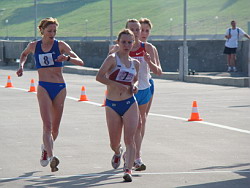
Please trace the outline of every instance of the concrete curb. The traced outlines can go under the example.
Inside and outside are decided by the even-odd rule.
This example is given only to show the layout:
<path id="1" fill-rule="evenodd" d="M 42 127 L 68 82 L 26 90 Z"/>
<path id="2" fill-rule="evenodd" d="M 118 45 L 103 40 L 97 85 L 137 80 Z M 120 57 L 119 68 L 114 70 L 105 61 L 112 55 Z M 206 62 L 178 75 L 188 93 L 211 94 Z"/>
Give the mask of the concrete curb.
<path id="1" fill-rule="evenodd" d="M 191 82 L 207 84 L 218 85 L 227 86 L 244 87 L 249 87 L 250 79 L 249 77 L 227 77 L 209 76 L 204 76 L 194 75 L 192 76 L 188 76 L 185 78 L 187 82 Z"/>
<path id="2" fill-rule="evenodd" d="M 194 83 L 210 84 L 215 85 L 229 86 L 242 87 L 250 87 L 250 77 L 237 77 L 217 76 L 197 75 L 187 75 L 189 76 L 185 76 L 185 82 Z M 72 66 L 65 66 L 64 68 L 64 72 L 67 73 L 71 73 L 87 75 L 96 75 L 99 69 L 95 68 L 86 67 Z M 152 75 L 153 78 L 171 80 L 179 81 L 179 78 L 178 73 L 174 72 L 164 72 L 161 76 L 157 76 L 153 74 Z"/>

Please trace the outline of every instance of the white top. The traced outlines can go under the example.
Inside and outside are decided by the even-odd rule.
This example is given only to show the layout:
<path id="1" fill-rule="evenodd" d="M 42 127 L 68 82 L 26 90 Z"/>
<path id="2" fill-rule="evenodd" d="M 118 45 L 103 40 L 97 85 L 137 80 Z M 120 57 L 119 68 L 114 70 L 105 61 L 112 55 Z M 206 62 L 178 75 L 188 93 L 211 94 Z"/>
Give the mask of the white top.
<path id="1" fill-rule="evenodd" d="M 140 64 L 140 66 L 138 74 L 138 88 L 139 90 L 143 90 L 148 88 L 152 85 L 149 82 L 150 74 L 150 70 L 148 65 L 146 61 L 145 61 L 143 56 L 138 57 L 138 56 L 136 57 L 132 57 L 135 59 L 139 60 Z"/>
<path id="2" fill-rule="evenodd" d="M 231 38 L 226 40 L 225 45 L 226 47 L 231 48 L 237 48 L 238 46 L 238 42 L 239 38 L 243 36 L 245 34 L 247 34 L 240 28 L 236 27 L 235 29 L 229 28 L 227 29 L 226 34 L 227 35 L 231 34 Z"/>
<path id="3" fill-rule="evenodd" d="M 121 61 L 117 53 L 112 53 L 114 54 L 110 54 L 116 59 L 116 66 L 108 75 L 109 79 L 126 85 L 131 85 L 131 84 L 134 80 L 134 78 L 137 72 L 136 73 L 136 69 L 134 63 L 135 60 L 134 59 L 130 57 L 129 59 L 130 63 L 130 66 L 128 67 L 125 66 Z"/>
<path id="4" fill-rule="evenodd" d="M 139 90 L 143 90 L 148 88 L 152 85 L 149 82 L 150 74 L 150 70 L 148 65 L 144 58 L 144 54 L 146 51 L 145 47 L 145 43 L 140 42 L 140 48 L 135 51 L 131 51 L 129 55 L 133 58 L 138 60 L 140 62 L 140 66 L 138 74 L 138 88 Z"/>

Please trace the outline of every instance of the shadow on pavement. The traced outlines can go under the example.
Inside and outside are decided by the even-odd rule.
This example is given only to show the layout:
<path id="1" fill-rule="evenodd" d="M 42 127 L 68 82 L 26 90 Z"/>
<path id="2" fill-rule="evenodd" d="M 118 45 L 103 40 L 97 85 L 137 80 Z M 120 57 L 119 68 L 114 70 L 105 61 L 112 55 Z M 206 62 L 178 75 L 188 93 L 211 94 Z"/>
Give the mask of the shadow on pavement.
<path id="1" fill-rule="evenodd" d="M 177 187 L 180 188 L 246 188 L 250 187 L 250 168 L 249 168 L 242 170 L 236 170 L 231 172 L 242 176 L 237 179 L 224 181 L 215 182 L 200 184 L 195 185 L 183 186 Z M 235 168 L 239 167 L 250 166 L 250 163 L 247 163 L 243 164 L 237 164 L 229 166 L 216 166 L 199 169 L 195 169 L 198 170 L 218 170 Z M 219 174 L 220 173 L 216 174 L 219 175 Z"/>
<path id="2" fill-rule="evenodd" d="M 28 172 L 16 178 L 12 178 L 4 180 L 1 181 L 1 184 L 6 183 L 17 181 L 21 179 L 28 182 L 25 187 L 25 188 L 36 187 L 42 188 L 49 187 L 64 188 L 73 187 L 94 187 L 115 184 L 126 183 L 123 180 L 122 176 L 123 172 L 121 168 L 117 170 L 111 170 L 98 173 L 81 174 L 75 175 L 68 175 L 62 176 L 64 175 L 56 176 L 52 175 L 40 176 L 34 176 L 35 172 L 36 173 L 41 171 Z M 115 182 L 113 181 L 116 180 Z"/>

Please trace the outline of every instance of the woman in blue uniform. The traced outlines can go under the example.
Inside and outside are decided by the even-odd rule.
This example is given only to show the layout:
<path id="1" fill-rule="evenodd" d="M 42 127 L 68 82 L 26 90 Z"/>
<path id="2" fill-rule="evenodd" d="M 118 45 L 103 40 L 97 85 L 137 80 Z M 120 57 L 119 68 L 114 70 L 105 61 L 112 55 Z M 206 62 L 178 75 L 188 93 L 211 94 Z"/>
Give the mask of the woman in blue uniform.
<path id="1" fill-rule="evenodd" d="M 138 79 L 139 61 L 130 57 L 129 54 L 133 46 L 135 38 L 133 33 L 128 29 L 124 29 L 119 33 L 118 37 L 117 42 L 119 46 L 119 50 L 115 53 L 110 54 L 105 60 L 96 76 L 96 80 L 107 86 L 106 113 L 106 117 L 110 140 L 110 144 L 111 148 L 114 152 L 114 154 L 111 161 L 113 168 L 117 169 L 119 167 L 123 150 L 120 143 L 122 131 L 124 125 L 124 142 L 126 146 L 126 162 L 124 165 L 124 175 L 123 177 L 125 181 L 130 182 L 132 181 L 132 167 L 134 162 L 136 149 L 135 146 L 135 139 L 134 139 L 138 124 L 139 115 L 139 111 L 137 102 L 134 95 L 137 91 L 135 84 Z"/>
<path id="2" fill-rule="evenodd" d="M 136 171 L 141 171 L 146 170 L 146 166 L 141 157 L 141 147 L 145 132 L 145 128 L 147 115 L 148 104 L 150 103 L 151 96 L 152 96 L 149 79 L 150 77 L 150 70 L 156 74 L 160 68 L 155 62 L 155 57 L 154 50 L 152 44 L 148 43 L 144 43 L 140 41 L 141 30 L 141 26 L 138 20 L 134 19 L 128 19 L 126 24 L 126 28 L 130 29 L 133 33 L 135 37 L 135 42 L 129 54 L 133 58 L 139 60 L 140 64 L 140 69 L 138 75 L 138 92 L 135 96 L 139 106 L 140 117 L 138 126 L 137 131 L 135 136 L 136 150 L 134 165 Z M 119 46 L 115 44 L 110 50 L 110 54 L 115 52 L 119 50 Z M 125 159 L 126 158 L 126 154 L 124 154 Z"/>
<path id="3" fill-rule="evenodd" d="M 62 41 L 55 40 L 55 38 L 59 24 L 56 18 L 51 18 L 46 18 L 40 21 L 40 23 L 38 27 L 41 33 L 42 39 L 38 41 L 30 42 L 26 48 L 21 54 L 20 59 L 20 66 L 18 70 L 17 69 L 17 74 L 19 77 L 23 75 L 24 65 L 29 54 L 33 53 L 34 55 L 36 66 L 38 70 L 39 83 L 37 91 L 37 96 L 39 104 L 41 117 L 43 122 L 43 134 L 42 155 L 40 161 L 41 165 L 44 167 L 50 163 L 51 171 L 53 172 L 58 170 L 59 159 L 53 155 L 53 143 L 56 139 L 58 135 L 59 131 L 60 122 L 63 114 L 64 103 L 66 96 L 66 85 L 62 74 L 63 70 L 63 61 L 69 61 L 74 64 L 81 66 L 85 63 L 74 53 L 68 44 Z"/>

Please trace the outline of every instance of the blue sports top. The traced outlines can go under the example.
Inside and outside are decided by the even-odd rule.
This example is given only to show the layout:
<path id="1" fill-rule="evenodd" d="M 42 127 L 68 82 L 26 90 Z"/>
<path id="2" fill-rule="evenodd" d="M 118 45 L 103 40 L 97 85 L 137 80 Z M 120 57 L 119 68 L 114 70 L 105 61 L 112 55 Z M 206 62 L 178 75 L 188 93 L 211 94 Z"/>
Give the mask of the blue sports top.
<path id="1" fill-rule="evenodd" d="M 36 67 L 37 69 L 41 68 L 56 67 L 63 67 L 63 62 L 56 62 L 55 60 L 60 54 L 59 46 L 58 44 L 58 40 L 54 40 L 53 46 L 52 46 L 51 50 L 47 52 L 43 52 L 43 51 L 41 46 L 42 42 L 40 39 L 39 41 L 37 41 L 36 47 L 34 55 Z"/>

